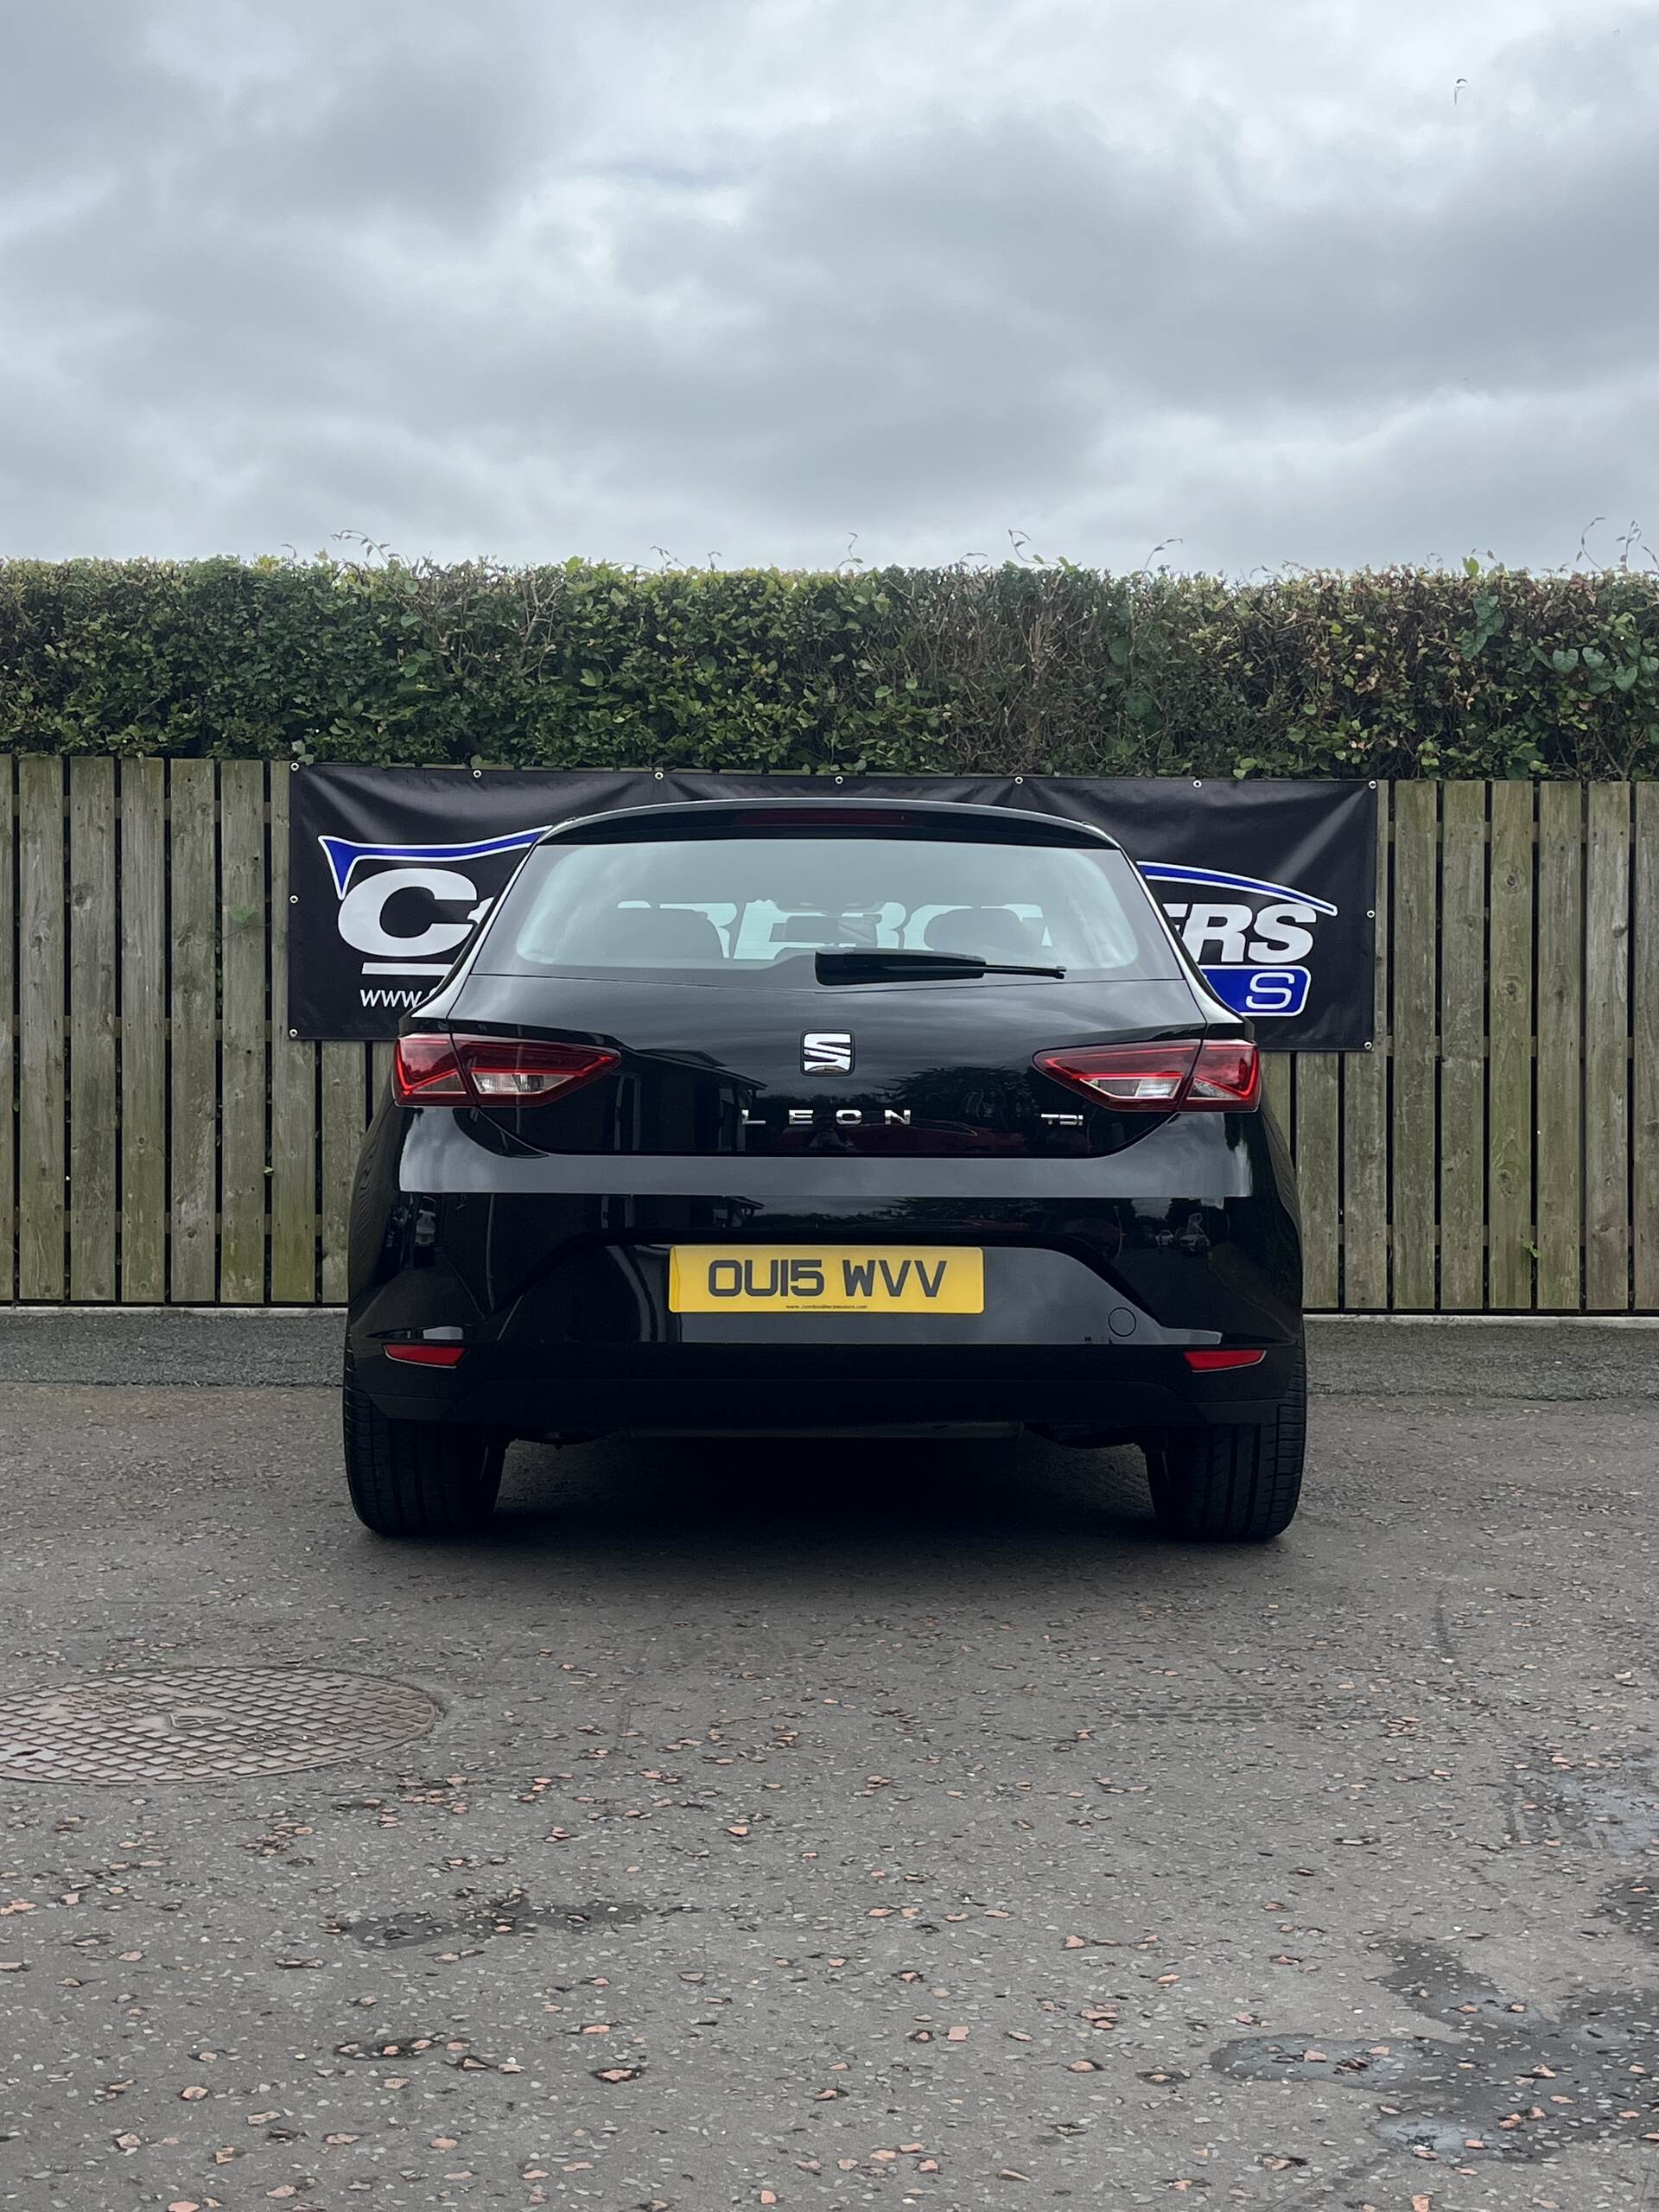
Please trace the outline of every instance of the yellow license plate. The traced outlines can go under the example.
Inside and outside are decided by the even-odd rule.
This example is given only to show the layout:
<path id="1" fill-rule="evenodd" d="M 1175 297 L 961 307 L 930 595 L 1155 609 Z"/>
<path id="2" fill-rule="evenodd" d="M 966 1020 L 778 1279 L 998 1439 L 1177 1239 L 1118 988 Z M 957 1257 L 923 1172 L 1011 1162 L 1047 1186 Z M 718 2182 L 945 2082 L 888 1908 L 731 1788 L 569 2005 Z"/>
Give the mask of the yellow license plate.
<path id="1" fill-rule="evenodd" d="M 670 1249 L 669 1306 L 680 1313 L 978 1313 L 984 1308 L 982 1253 L 977 1249 L 909 1247 L 737 1247 L 680 1245 Z"/>

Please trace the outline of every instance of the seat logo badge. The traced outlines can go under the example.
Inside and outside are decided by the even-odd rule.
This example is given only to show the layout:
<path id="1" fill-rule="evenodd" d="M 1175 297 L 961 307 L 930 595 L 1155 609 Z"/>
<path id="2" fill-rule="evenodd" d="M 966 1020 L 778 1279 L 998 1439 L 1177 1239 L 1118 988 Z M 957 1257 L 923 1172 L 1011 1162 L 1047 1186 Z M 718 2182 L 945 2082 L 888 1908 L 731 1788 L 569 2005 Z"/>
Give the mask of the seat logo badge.
<path id="1" fill-rule="evenodd" d="M 823 1075 L 852 1072 L 855 1062 L 854 1039 L 849 1033 L 805 1033 L 802 1041 L 802 1062 L 804 1074 Z"/>

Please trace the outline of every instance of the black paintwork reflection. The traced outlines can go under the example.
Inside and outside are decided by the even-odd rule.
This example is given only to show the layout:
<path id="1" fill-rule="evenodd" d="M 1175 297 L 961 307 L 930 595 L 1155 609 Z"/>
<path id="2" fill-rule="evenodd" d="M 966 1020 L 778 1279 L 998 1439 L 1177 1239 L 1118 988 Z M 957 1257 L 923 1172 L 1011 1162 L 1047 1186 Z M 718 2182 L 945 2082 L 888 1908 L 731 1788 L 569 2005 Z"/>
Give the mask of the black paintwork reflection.
<path id="1" fill-rule="evenodd" d="M 1147 1205 L 1123 1199 L 1085 1206 L 1015 1201 L 893 1200 L 880 1205 L 758 1205 L 740 1198 L 456 1195 L 400 1203 L 389 1212 L 387 1235 L 353 1284 L 354 1298 L 406 1285 L 412 1325 L 504 1319 L 517 1301 L 533 1298 L 548 1331 L 577 1342 L 655 1342 L 662 1299 L 641 1294 L 633 1247 L 706 1241 L 961 1243 L 1046 1247 L 1073 1255 L 1165 1326 L 1277 1337 L 1294 1328 L 1299 1286 L 1293 1274 L 1275 1276 L 1262 1268 L 1252 1225 L 1262 1210 L 1255 1202 Z M 435 1246 L 415 1247 L 415 1225 L 435 1211 L 440 1226 Z"/>

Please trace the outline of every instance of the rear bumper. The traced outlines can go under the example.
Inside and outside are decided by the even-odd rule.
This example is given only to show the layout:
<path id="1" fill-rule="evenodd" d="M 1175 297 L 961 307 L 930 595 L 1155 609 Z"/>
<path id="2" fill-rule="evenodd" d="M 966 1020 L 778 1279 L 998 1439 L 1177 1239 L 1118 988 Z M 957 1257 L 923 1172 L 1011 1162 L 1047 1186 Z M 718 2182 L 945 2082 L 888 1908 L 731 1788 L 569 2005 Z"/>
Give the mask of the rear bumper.
<path id="1" fill-rule="evenodd" d="M 1300 1246 L 1287 1160 L 1266 1116 L 1186 1128 L 1175 1122 L 1109 1160 L 1063 1162 L 492 1155 L 453 1127 L 453 1117 L 385 1111 L 369 1135 L 353 1205 L 349 1339 L 359 1382 L 391 1417 L 480 1424 L 531 1438 L 632 1428 L 756 1430 L 996 1422 L 1110 1431 L 1261 1420 L 1288 1389 L 1300 1327 Z M 676 1315 L 668 1309 L 668 1255 L 674 1244 L 972 1245 L 985 1254 L 985 1309 L 978 1315 Z M 464 1349 L 454 1369 L 416 1368 L 387 1359 L 385 1345 L 435 1333 Z M 1182 1351 L 1219 1344 L 1262 1348 L 1261 1364 L 1236 1371 L 1194 1375 Z"/>
<path id="2" fill-rule="evenodd" d="M 476 1423 L 531 1437 L 635 1428 L 777 1431 L 805 1427 L 1008 1422 L 1116 1430 L 1258 1418 L 1288 1387 L 1294 1334 L 1257 1338 L 1259 1364 L 1222 1373 L 1194 1373 L 1184 1354 L 1222 1343 L 1223 1331 L 1161 1323 L 1081 1257 L 1050 1248 L 983 1246 L 985 1309 L 978 1313 L 676 1314 L 669 1306 L 669 1246 L 654 1243 L 591 1243 L 567 1252 L 493 1317 L 468 1316 L 442 1269 L 404 1269 L 353 1306 L 349 1335 L 358 1379 L 391 1417 Z M 387 1346 L 435 1344 L 461 1350 L 454 1367 L 419 1367 L 389 1357 Z"/>
<path id="3" fill-rule="evenodd" d="M 393 1363 L 372 1339 L 353 1344 L 358 1382 L 391 1418 L 470 1423 L 534 1438 L 636 1430 L 785 1433 L 809 1428 L 880 1428 L 1011 1423 L 1108 1432 L 1262 1421 L 1290 1387 L 1294 1347 L 1267 1347 L 1259 1366 L 1217 1375 L 1194 1375 L 1173 1347 L 1125 1351 L 1065 1347 L 1048 1350 L 876 1346 L 862 1350 L 803 1346 L 789 1353 L 735 1346 L 655 1346 L 566 1363 L 548 1357 L 528 1364 L 512 1346 L 474 1346 L 455 1370 L 416 1370 Z"/>

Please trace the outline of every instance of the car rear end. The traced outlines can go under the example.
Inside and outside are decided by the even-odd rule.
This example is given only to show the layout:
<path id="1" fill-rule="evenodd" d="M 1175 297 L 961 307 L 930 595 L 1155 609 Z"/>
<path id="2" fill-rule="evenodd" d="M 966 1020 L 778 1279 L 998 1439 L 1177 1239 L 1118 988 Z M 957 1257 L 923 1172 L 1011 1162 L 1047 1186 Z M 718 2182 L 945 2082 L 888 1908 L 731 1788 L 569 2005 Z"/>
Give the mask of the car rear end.
<path id="1" fill-rule="evenodd" d="M 393 1084 L 366 1141 L 353 1214 L 349 1372 L 360 1428 L 421 1430 L 423 1452 L 487 1468 L 502 1436 L 573 1439 L 614 1430 L 952 1433 L 1030 1426 L 1074 1441 L 1177 1437 L 1271 1426 L 1301 1389 L 1300 1244 L 1290 1167 L 1261 1090 L 1249 1026 L 1209 995 L 1128 858 L 1092 828 L 1005 810 L 807 800 L 665 807 L 564 825 L 531 852 L 459 969 L 405 1028 Z"/>

